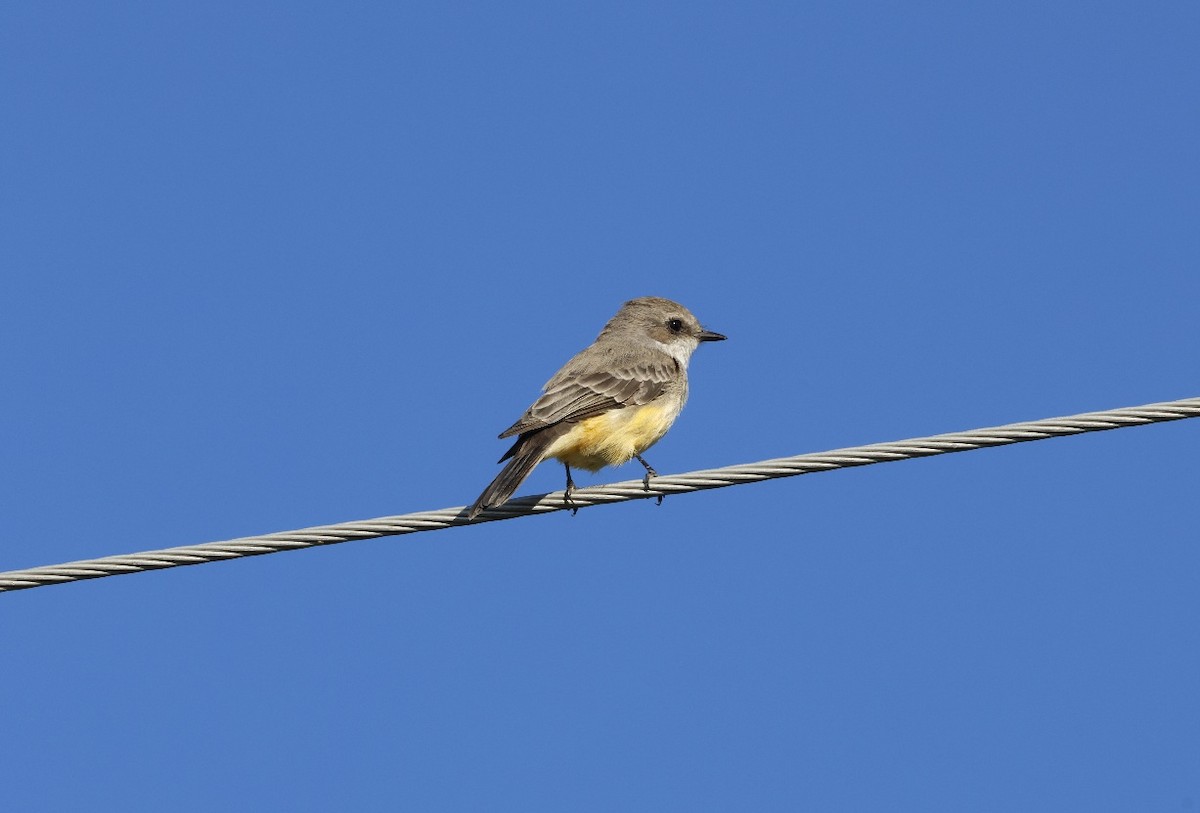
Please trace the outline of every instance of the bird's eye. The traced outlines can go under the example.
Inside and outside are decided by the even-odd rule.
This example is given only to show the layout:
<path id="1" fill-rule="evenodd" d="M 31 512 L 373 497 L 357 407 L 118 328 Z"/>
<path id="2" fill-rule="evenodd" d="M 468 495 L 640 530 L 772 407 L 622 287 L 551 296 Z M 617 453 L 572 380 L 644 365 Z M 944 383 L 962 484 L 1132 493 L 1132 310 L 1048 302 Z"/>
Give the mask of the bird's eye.
<path id="1" fill-rule="evenodd" d="M 683 323 L 681 319 L 676 318 L 668 319 L 667 325 L 670 331 L 674 333 L 679 333 L 683 327 Z"/>

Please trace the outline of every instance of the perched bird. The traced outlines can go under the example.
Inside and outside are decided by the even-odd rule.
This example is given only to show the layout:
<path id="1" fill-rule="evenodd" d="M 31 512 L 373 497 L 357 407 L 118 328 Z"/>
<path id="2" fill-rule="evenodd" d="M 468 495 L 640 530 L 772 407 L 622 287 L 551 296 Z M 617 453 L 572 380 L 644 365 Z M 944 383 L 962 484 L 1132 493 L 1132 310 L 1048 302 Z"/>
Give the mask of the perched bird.
<path id="1" fill-rule="evenodd" d="M 701 342 L 726 340 L 726 336 L 703 329 L 691 312 L 677 302 L 655 297 L 643 297 L 627 301 L 606 325 L 595 341 L 565 364 L 545 385 L 542 394 L 514 424 L 498 436 L 502 439 L 516 435 L 518 439 L 499 462 L 510 461 L 468 510 L 471 520 L 484 510 L 507 501 L 539 462 L 549 457 L 561 461 L 566 469 L 566 503 L 572 507 L 570 497 L 575 487 L 571 474 L 572 466 L 593 472 L 637 458 L 646 469 L 645 484 L 657 474 L 641 454 L 664 436 L 683 408 L 688 392 L 687 368 L 690 357 Z"/>

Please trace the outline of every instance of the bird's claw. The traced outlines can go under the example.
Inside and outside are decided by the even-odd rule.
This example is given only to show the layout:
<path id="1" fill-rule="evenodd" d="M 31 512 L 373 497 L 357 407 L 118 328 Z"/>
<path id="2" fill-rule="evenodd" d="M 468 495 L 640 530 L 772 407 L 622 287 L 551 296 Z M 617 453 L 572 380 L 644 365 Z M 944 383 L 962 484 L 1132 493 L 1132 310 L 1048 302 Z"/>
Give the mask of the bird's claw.
<path id="1" fill-rule="evenodd" d="M 651 468 L 648 467 L 648 470 L 643 479 L 644 490 L 650 491 L 650 479 L 659 475 Z M 663 502 L 664 496 L 662 493 L 656 495 L 656 505 L 661 506 Z"/>
<path id="2" fill-rule="evenodd" d="M 564 464 L 566 471 L 566 485 L 563 499 L 565 508 L 571 511 L 573 517 L 577 514 L 579 507 L 571 498 L 576 488 L 568 465 Z"/>
<path id="3" fill-rule="evenodd" d="M 646 473 L 643 479 L 644 490 L 650 491 L 650 478 L 659 476 L 656 470 L 638 453 L 635 458 L 644 466 Z M 656 505 L 662 505 L 664 494 L 657 495 Z"/>

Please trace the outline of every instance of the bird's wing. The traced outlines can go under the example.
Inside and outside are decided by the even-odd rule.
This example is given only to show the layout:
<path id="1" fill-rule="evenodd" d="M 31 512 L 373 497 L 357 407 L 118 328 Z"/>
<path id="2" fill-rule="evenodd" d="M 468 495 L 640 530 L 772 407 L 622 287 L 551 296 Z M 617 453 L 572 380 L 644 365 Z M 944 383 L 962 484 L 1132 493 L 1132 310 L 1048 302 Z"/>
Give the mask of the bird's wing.
<path id="1" fill-rule="evenodd" d="M 613 366 L 601 372 L 580 373 L 573 371 L 570 364 L 547 383 L 544 393 L 517 422 L 498 437 L 503 438 L 536 430 L 565 421 L 579 421 L 617 408 L 647 404 L 662 394 L 667 385 L 679 373 L 675 361 L 664 354 L 662 359 Z"/>

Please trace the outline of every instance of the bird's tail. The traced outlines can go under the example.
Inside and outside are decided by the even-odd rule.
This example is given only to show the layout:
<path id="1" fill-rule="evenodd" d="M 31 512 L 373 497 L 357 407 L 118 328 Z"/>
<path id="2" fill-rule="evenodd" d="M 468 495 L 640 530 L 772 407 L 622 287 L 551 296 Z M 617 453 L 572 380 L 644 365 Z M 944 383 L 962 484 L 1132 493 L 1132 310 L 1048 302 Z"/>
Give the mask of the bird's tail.
<path id="1" fill-rule="evenodd" d="M 511 449 L 501 458 L 501 462 L 510 459 L 508 463 L 471 506 L 468 512 L 468 519 L 474 519 L 482 510 L 505 503 L 515 492 L 543 458 L 545 452 L 567 427 L 553 426 L 520 436 Z"/>

